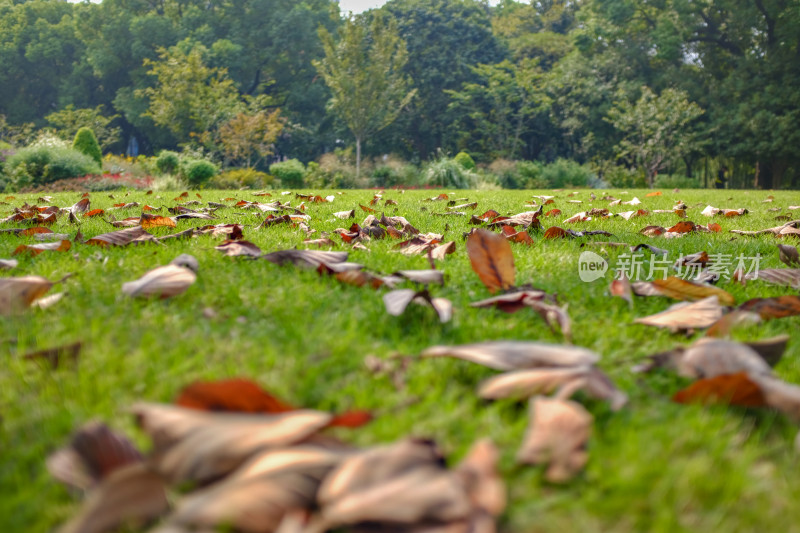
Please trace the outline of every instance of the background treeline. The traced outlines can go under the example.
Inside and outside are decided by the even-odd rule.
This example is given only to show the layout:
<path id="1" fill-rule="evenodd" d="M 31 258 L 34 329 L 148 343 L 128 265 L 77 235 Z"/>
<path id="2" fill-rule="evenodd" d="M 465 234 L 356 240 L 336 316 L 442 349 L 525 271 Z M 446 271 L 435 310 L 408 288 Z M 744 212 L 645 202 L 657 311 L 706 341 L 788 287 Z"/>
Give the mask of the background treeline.
<path id="1" fill-rule="evenodd" d="M 493 7 L 478 0 L 394 0 L 360 17 L 342 17 L 334 0 L 105 0 L 99 4 L 46 0 L 0 0 L 0 166 L 7 183 L 37 181 L 26 151 L 57 142 L 41 136 L 44 128 L 71 142 L 80 126 L 91 127 L 104 153 L 157 155 L 167 149 L 160 163 L 153 156 L 149 167 L 193 179 L 188 167 L 204 160 L 229 173 L 215 176 L 216 185 L 268 186 L 271 179 L 314 186 L 390 186 L 399 184 L 525 187 L 585 185 L 711 186 L 722 170 L 733 187 L 787 188 L 800 186 L 800 4 L 795 0 L 576 0 L 507 1 Z M 348 100 L 347 79 L 368 91 Z M 370 102 L 369 87 L 384 97 Z M 450 158 L 463 150 L 472 157 Z M 384 85 L 371 83 L 385 73 Z"/>

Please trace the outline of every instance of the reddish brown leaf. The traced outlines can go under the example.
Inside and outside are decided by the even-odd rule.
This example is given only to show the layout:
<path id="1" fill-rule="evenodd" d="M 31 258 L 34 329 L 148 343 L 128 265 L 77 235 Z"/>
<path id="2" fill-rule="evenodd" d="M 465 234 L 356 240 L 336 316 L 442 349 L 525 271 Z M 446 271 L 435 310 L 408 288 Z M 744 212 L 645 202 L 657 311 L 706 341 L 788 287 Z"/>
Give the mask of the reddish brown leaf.
<path id="1" fill-rule="evenodd" d="M 756 313 L 763 319 L 781 318 L 800 315 L 800 297 L 793 295 L 784 295 L 779 297 L 767 298 L 754 298 L 743 303 L 738 309 Z"/>
<path id="2" fill-rule="evenodd" d="M 710 231 L 717 233 L 722 231 L 722 229 L 720 225 L 715 223 L 709 223 L 707 227 Z"/>
<path id="3" fill-rule="evenodd" d="M 694 403 L 731 405 L 747 407 L 762 407 L 767 405 L 766 399 L 760 387 L 749 378 L 745 371 L 733 374 L 724 374 L 712 378 L 700 379 L 688 387 L 676 393 L 672 398 L 674 402 L 683 404 Z"/>
<path id="4" fill-rule="evenodd" d="M 106 212 L 102 209 L 94 209 L 92 210 L 87 212 L 83 214 L 83 217 L 93 217 L 101 215 L 105 213 Z"/>
<path id="5" fill-rule="evenodd" d="M 230 379 L 207 382 L 195 382 L 185 387 L 179 394 L 174 403 L 183 407 L 208 411 L 228 411 L 252 413 L 281 413 L 291 411 L 295 408 L 262 389 L 259 385 L 250 380 L 242 378 L 232 378 Z"/>
<path id="6" fill-rule="evenodd" d="M 74 214 L 78 214 L 83 213 L 89 210 L 90 206 L 90 201 L 88 197 L 84 198 L 69 208 L 69 211 Z"/>
<path id="7" fill-rule="evenodd" d="M 658 226 L 648 226 L 639 231 L 640 233 L 646 236 L 650 237 L 654 237 L 659 236 L 667 232 L 665 228 Z"/>
<path id="8" fill-rule="evenodd" d="M 570 235 L 568 232 L 562 228 L 554 226 L 547 229 L 543 235 L 543 238 L 547 239 L 566 238 Z"/>
<path id="9" fill-rule="evenodd" d="M 500 235 L 483 229 L 478 230 L 467 238 L 466 248 L 473 269 L 487 288 L 492 292 L 499 290 L 507 290 L 515 284 L 515 273 L 513 253 L 507 240 Z"/>
<path id="10" fill-rule="evenodd" d="M 370 213 L 374 213 L 378 212 L 376 210 L 366 206 L 359 204 L 359 207 L 364 211 Z"/>
<path id="11" fill-rule="evenodd" d="M 45 278 L 37 276 L 23 276 L 25 277 L 4 278 L 0 278 L 0 316 L 10 315 L 23 310 L 30 306 L 33 302 L 47 293 L 54 284 Z"/>
<path id="12" fill-rule="evenodd" d="M 695 231 L 696 226 L 693 222 L 689 221 L 680 221 L 676 225 L 672 227 L 667 230 L 668 232 L 677 233 L 689 233 Z"/>
<path id="13" fill-rule="evenodd" d="M 559 209 L 553 209 L 546 212 L 544 216 L 551 217 L 555 217 L 561 215 L 562 211 Z"/>
<path id="14" fill-rule="evenodd" d="M 258 246 L 251 242 L 244 240 L 227 240 L 214 248 L 229 257 L 242 256 L 257 257 L 261 256 L 263 252 Z"/>

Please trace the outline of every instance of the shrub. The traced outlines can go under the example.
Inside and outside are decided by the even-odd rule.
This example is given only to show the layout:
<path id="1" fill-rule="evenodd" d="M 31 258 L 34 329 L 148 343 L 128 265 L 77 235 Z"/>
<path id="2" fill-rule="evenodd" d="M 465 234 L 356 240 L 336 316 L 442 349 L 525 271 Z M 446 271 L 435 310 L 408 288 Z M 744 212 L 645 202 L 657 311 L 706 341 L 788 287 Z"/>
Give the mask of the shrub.
<path id="1" fill-rule="evenodd" d="M 180 165 L 180 156 L 175 152 L 166 150 L 162 150 L 159 154 L 156 160 L 156 166 L 160 173 L 173 175 L 178 172 Z"/>
<path id="2" fill-rule="evenodd" d="M 646 186 L 646 181 L 643 173 L 620 166 L 612 166 L 603 173 L 604 180 L 608 182 L 612 188 L 641 188 Z"/>
<path id="3" fill-rule="evenodd" d="M 517 161 L 516 169 L 519 181 L 522 182 L 522 188 L 529 189 L 539 189 L 547 187 L 547 182 L 543 176 L 543 169 L 544 165 L 540 162 L 536 161 Z"/>
<path id="4" fill-rule="evenodd" d="M 280 180 L 281 184 L 286 187 L 298 188 L 303 186 L 303 182 L 307 172 L 303 164 L 298 159 L 291 159 L 286 161 L 274 163 L 269 167 L 270 173 Z"/>
<path id="5" fill-rule="evenodd" d="M 554 188 L 573 187 L 586 187 L 595 174 L 588 167 L 581 165 L 574 161 L 560 158 L 554 162 L 544 166 L 542 169 L 542 179 L 546 182 L 548 187 Z"/>
<path id="6" fill-rule="evenodd" d="M 218 173 L 218 167 L 211 162 L 203 159 L 192 159 L 188 158 L 183 161 L 182 169 L 182 173 L 191 186 L 198 187 L 206 183 Z"/>
<path id="7" fill-rule="evenodd" d="M 702 183 L 700 180 L 691 178 L 683 175 L 677 174 L 669 175 L 665 174 L 656 176 L 654 183 L 655 188 L 673 189 L 676 188 L 684 189 L 695 188 L 702 188 Z"/>
<path id="8" fill-rule="evenodd" d="M 274 177 L 268 174 L 252 169 L 233 169 L 221 173 L 214 177 L 209 183 L 209 187 L 221 189 L 238 189 L 243 188 L 254 189 L 258 189 L 270 187 L 274 181 Z"/>
<path id="9" fill-rule="evenodd" d="M 408 163 L 402 159 L 390 156 L 383 156 L 376 164 L 371 176 L 372 186 L 377 187 L 393 187 L 401 185 L 416 185 L 419 180 L 419 172 L 415 165 Z"/>
<path id="10" fill-rule="evenodd" d="M 445 156 L 440 156 L 439 158 L 426 164 L 422 172 L 423 183 L 428 186 L 437 186 L 446 188 L 465 189 L 476 187 L 478 177 L 476 173 L 465 168 L 454 160 Z"/>
<path id="11" fill-rule="evenodd" d="M 468 170 L 475 170 L 476 166 L 474 161 L 472 157 L 465 151 L 460 151 L 453 159 L 464 168 Z"/>
<path id="12" fill-rule="evenodd" d="M 99 174 L 102 170 L 91 157 L 72 148 L 54 145 L 40 144 L 35 144 L 19 150 L 7 161 L 7 173 L 11 178 L 12 185 L 18 188 L 28 186 L 35 186 L 50 183 L 59 180 L 73 178 L 90 174 Z"/>
<path id="13" fill-rule="evenodd" d="M 73 141 L 73 148 L 84 154 L 88 155 L 96 162 L 98 166 L 102 166 L 102 153 L 96 137 L 93 131 L 87 127 L 82 127 L 78 129 Z"/>

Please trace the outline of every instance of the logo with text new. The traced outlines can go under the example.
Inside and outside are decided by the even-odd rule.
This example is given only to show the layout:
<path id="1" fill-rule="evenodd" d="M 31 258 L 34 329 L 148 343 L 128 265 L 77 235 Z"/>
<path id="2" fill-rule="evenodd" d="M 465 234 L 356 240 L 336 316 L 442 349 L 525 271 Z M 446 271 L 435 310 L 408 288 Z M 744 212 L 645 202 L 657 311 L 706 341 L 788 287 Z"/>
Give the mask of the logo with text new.
<path id="1" fill-rule="evenodd" d="M 590 251 L 584 251 L 579 258 L 579 277 L 584 282 L 591 282 L 604 277 L 604 276 L 608 269 L 608 263 L 602 256 Z"/>

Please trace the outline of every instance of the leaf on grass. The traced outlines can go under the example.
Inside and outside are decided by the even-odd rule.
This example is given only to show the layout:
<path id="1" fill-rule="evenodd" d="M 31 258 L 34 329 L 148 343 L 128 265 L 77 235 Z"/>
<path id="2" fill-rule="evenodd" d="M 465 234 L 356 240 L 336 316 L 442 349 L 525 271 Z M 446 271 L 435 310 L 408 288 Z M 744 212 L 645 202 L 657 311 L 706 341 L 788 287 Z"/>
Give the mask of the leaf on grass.
<path id="1" fill-rule="evenodd" d="M 180 266 L 170 264 L 170 265 L 161 266 L 149 271 L 140 278 L 131 282 L 127 282 L 122 285 L 122 292 L 129 296 L 146 298 L 155 297 L 163 299 L 181 294 L 187 290 L 196 280 L 196 274 L 190 269 Z"/>
<path id="2" fill-rule="evenodd" d="M 427 290 L 418 291 L 411 289 L 397 289 L 384 294 L 383 299 L 387 312 L 393 316 L 399 316 L 403 314 L 412 301 L 418 304 L 432 307 L 437 313 L 441 323 L 447 323 L 452 317 L 452 303 L 448 300 L 444 298 L 433 298 Z"/>
<path id="3" fill-rule="evenodd" d="M 660 226 L 647 226 L 638 232 L 649 237 L 654 237 L 662 235 L 668 231 Z"/>
<path id="4" fill-rule="evenodd" d="M 140 224 L 143 229 L 148 229 L 156 227 L 176 227 L 176 223 L 174 219 L 158 215 L 151 215 L 147 213 L 142 213 L 140 220 Z"/>
<path id="5" fill-rule="evenodd" d="M 592 415 L 578 403 L 542 397 L 535 397 L 530 402 L 530 419 L 529 426 L 517 456 L 518 461 L 525 464 L 548 464 L 545 476 L 548 481 L 556 483 L 566 482 L 582 470 L 588 460 L 586 445 L 591 433 L 593 421 Z"/>
<path id="6" fill-rule="evenodd" d="M 319 251 L 315 250 L 299 250 L 289 249 L 269 253 L 262 255 L 262 258 L 279 265 L 284 265 L 289 263 L 303 267 L 317 268 L 321 265 L 330 265 L 345 262 L 348 256 L 348 252 Z"/>
<path id="7" fill-rule="evenodd" d="M 705 337 L 697 341 L 688 348 L 677 353 L 674 357 L 674 365 L 679 375 L 692 378 L 707 378 L 725 374 L 732 374 L 740 372 L 745 372 L 751 375 L 760 374 L 771 374 L 771 367 L 757 351 L 745 344 L 713 338 Z"/>
<path id="8" fill-rule="evenodd" d="M 686 388 L 677 392 L 672 399 L 676 403 L 687 404 L 691 403 L 731 405 L 747 407 L 761 407 L 767 405 L 767 401 L 759 385 L 751 380 L 746 371 L 737 373 L 717 375 L 717 376 L 696 381 Z"/>
<path id="9" fill-rule="evenodd" d="M 750 280 L 761 280 L 773 284 L 790 287 L 794 289 L 800 288 L 800 269 L 784 268 L 782 269 L 762 269 L 745 275 L 743 279 Z"/>
<path id="10" fill-rule="evenodd" d="M 180 500 L 175 511 L 167 520 L 162 530 L 169 531 L 218 531 L 226 528 L 246 532 L 285 532 L 287 520 L 296 512 L 304 514 L 315 506 L 315 498 L 320 484 L 333 467 L 346 457 L 345 452 L 306 445 L 262 453 L 245 463 L 231 475 L 220 482 L 192 493 Z"/>
<path id="11" fill-rule="evenodd" d="M 574 346 L 522 341 L 488 341 L 479 343 L 451 346 L 436 346 L 428 348 L 421 353 L 421 357 L 451 357 L 461 359 L 501 371 L 543 367 L 567 367 L 591 365 L 599 361 L 599 355 L 588 349 Z"/>
<path id="12" fill-rule="evenodd" d="M 58 533 L 101 533 L 115 530 L 124 524 L 141 526 L 163 514 L 168 510 L 168 503 L 163 479 L 141 463 L 129 465 L 114 472 L 91 491 L 79 513 L 60 529 Z"/>
<path id="13" fill-rule="evenodd" d="M 423 285 L 436 284 L 444 286 L 444 272 L 440 270 L 435 270 L 429 269 L 427 270 L 406 270 L 394 272 L 391 276 L 396 276 L 413 282 L 423 284 Z"/>
<path id="14" fill-rule="evenodd" d="M 239 256 L 260 257 L 263 253 L 259 247 L 250 241 L 242 240 L 227 240 L 214 248 L 223 253 L 223 255 L 232 257 Z"/>
<path id="15" fill-rule="evenodd" d="M 239 378 L 230 379 L 207 382 L 196 382 L 184 387 L 174 402 L 177 406 L 207 411 L 230 411 L 248 413 L 281 413 L 296 410 L 290 405 L 285 403 L 273 395 L 264 390 L 257 384 L 249 379 Z"/>
<path id="16" fill-rule="evenodd" d="M 538 395 L 548 395 L 570 382 L 585 377 L 591 368 L 585 365 L 579 367 L 571 367 L 541 368 L 510 371 L 488 379 L 481 384 L 478 391 L 480 397 L 486 399 L 493 399 L 512 398 L 523 399 Z"/>
<path id="17" fill-rule="evenodd" d="M 539 300 L 533 299 L 528 299 L 525 303 L 538 313 L 545 321 L 554 332 L 559 330 L 567 342 L 571 342 L 571 321 L 565 307 L 562 307 Z M 555 327 L 557 324 L 558 328 Z"/>
<path id="18" fill-rule="evenodd" d="M 455 241 L 449 241 L 451 242 L 444 243 L 429 249 L 430 255 L 433 259 L 444 260 L 446 256 L 455 253 L 456 249 Z"/>
<path id="19" fill-rule="evenodd" d="M 90 207 L 90 202 L 89 198 L 83 198 L 75 204 L 68 209 L 69 212 L 73 214 L 80 214 L 89 211 Z"/>
<path id="20" fill-rule="evenodd" d="M 324 479 L 317 498 L 324 524 L 319 530 L 338 530 L 344 526 L 363 524 L 375 524 L 378 531 L 386 530 L 391 526 L 406 526 L 403 530 L 413 525 L 426 523 L 445 524 L 468 519 L 473 512 L 473 507 L 462 481 L 442 466 L 442 459 L 434 444 L 429 441 L 407 439 L 395 444 L 369 449 L 345 460 Z"/>
<path id="21" fill-rule="evenodd" d="M 24 359 L 36 361 L 42 360 L 47 362 L 51 368 L 56 369 L 59 367 L 62 361 L 76 362 L 82 347 L 82 342 L 76 342 L 71 344 L 56 347 L 27 353 L 23 357 Z"/>
<path id="22" fill-rule="evenodd" d="M 667 232 L 672 233 L 688 233 L 696 231 L 696 224 L 690 221 L 681 221 L 676 224 L 668 229 Z"/>
<path id="23" fill-rule="evenodd" d="M 506 290 L 512 287 L 515 281 L 515 273 L 513 253 L 507 240 L 500 235 L 483 229 L 478 229 L 467 238 L 466 248 L 473 269 L 487 288 L 492 292 L 499 290 Z"/>
<path id="24" fill-rule="evenodd" d="M 614 279 L 609 286 L 609 293 L 613 296 L 619 297 L 625 300 L 630 304 L 632 304 L 632 288 L 630 280 L 626 276 L 624 272 L 620 272 L 620 276 L 619 279 Z"/>
<path id="25" fill-rule="evenodd" d="M 534 242 L 530 235 L 525 231 L 515 232 L 511 226 L 503 226 L 502 232 L 506 239 L 512 242 L 525 244 L 533 246 Z"/>
<path id="26" fill-rule="evenodd" d="M 717 296 L 714 295 L 692 303 L 685 302 L 673 305 L 663 312 L 646 317 L 635 319 L 633 322 L 651 326 L 668 328 L 672 331 L 703 329 L 711 326 L 722 317 L 723 312 Z"/>
<path id="27" fill-rule="evenodd" d="M 52 234 L 53 231 L 45 227 L 36 226 L 38 227 L 33 227 L 25 229 L 20 230 L 16 235 L 23 236 L 33 236 L 39 234 Z"/>
<path id="28" fill-rule="evenodd" d="M 661 196 L 663 192 L 659 191 L 655 191 L 646 194 L 645 197 L 650 197 Z"/>
<path id="29" fill-rule="evenodd" d="M 548 239 L 565 238 L 569 237 L 569 232 L 568 232 L 562 228 L 556 226 L 552 226 L 545 231 L 543 235 L 543 239 Z"/>
<path id="30" fill-rule="evenodd" d="M 738 309 L 742 311 L 756 313 L 763 319 L 781 318 L 800 315 L 800 297 L 793 295 L 783 295 L 783 296 L 767 298 L 755 298 L 747 301 L 740 305 Z"/>
<path id="31" fill-rule="evenodd" d="M 45 278 L 37 276 L 23 276 L 25 277 L 5 278 L 0 278 L 0 316 L 7 316 L 21 311 L 30 306 L 33 302 L 47 293 L 54 284 Z"/>
<path id="32" fill-rule="evenodd" d="M 18 265 L 18 261 L 14 259 L 0 259 L 0 270 L 8 270 L 16 268 Z"/>
<path id="33" fill-rule="evenodd" d="M 706 337 L 724 338 L 730 335 L 731 331 L 739 326 L 757 324 L 761 322 L 762 318 L 756 313 L 739 308 L 731 312 L 724 315 L 706 331 Z"/>
<path id="34" fill-rule="evenodd" d="M 529 300 L 550 300 L 555 301 L 555 298 L 543 291 L 537 290 L 525 290 L 521 291 L 507 293 L 476 302 L 471 303 L 470 306 L 479 308 L 488 307 L 494 307 L 507 313 L 513 313 L 525 308 L 529 308 Z"/>
<path id="35" fill-rule="evenodd" d="M 355 210 L 351 210 L 349 211 L 342 211 L 333 213 L 334 217 L 341 219 L 345 219 L 354 218 L 355 214 Z"/>
<path id="36" fill-rule="evenodd" d="M 35 256 L 45 251 L 56 251 L 63 252 L 68 251 L 71 247 L 71 242 L 68 240 L 60 240 L 62 241 L 49 243 L 30 245 L 20 245 L 11 253 L 14 255 L 25 253 Z"/>
<path id="37" fill-rule="evenodd" d="M 117 246 L 126 246 L 133 243 L 154 242 L 158 242 L 155 237 L 140 226 L 107 233 L 96 236 L 87 240 L 85 244 L 100 246 L 106 246 L 110 245 Z"/>
<path id="38" fill-rule="evenodd" d="M 116 471 L 129 465 L 142 462 L 142 455 L 132 442 L 125 436 L 112 430 L 102 422 L 90 421 L 82 426 L 73 434 L 69 446 L 60 449 L 47 458 L 47 469 L 55 479 L 69 486 L 85 490 L 100 482 Z"/>
<path id="39" fill-rule="evenodd" d="M 800 255 L 796 247 L 787 245 L 778 244 L 779 252 L 779 257 L 781 261 L 785 264 L 790 267 L 795 267 L 800 266 Z"/>
<path id="40" fill-rule="evenodd" d="M 154 450 L 147 462 L 150 467 L 172 483 L 191 481 L 203 484 L 216 480 L 230 473 L 256 454 L 301 442 L 328 426 L 333 418 L 330 414 L 318 411 L 300 410 L 277 414 L 212 413 L 161 404 L 137 404 L 133 410 L 141 427 L 153 440 Z"/>
<path id="41" fill-rule="evenodd" d="M 334 241 L 329 238 L 325 237 L 326 238 L 312 239 L 307 239 L 303 241 L 303 245 L 304 244 L 311 246 L 316 246 L 321 248 L 324 247 L 335 247 L 338 245 Z"/>
<path id="42" fill-rule="evenodd" d="M 714 286 L 688 281 L 674 276 L 670 276 L 665 279 L 656 279 L 651 282 L 654 287 L 662 294 L 671 298 L 682 300 L 690 300 L 694 301 L 703 299 L 712 296 L 716 296 L 721 304 L 726 305 L 735 305 L 735 298 L 729 293 Z"/>
<path id="43" fill-rule="evenodd" d="M 99 216 L 104 214 L 106 212 L 102 209 L 94 209 L 92 210 L 87 212 L 83 214 L 83 217 L 86 218 Z"/>

